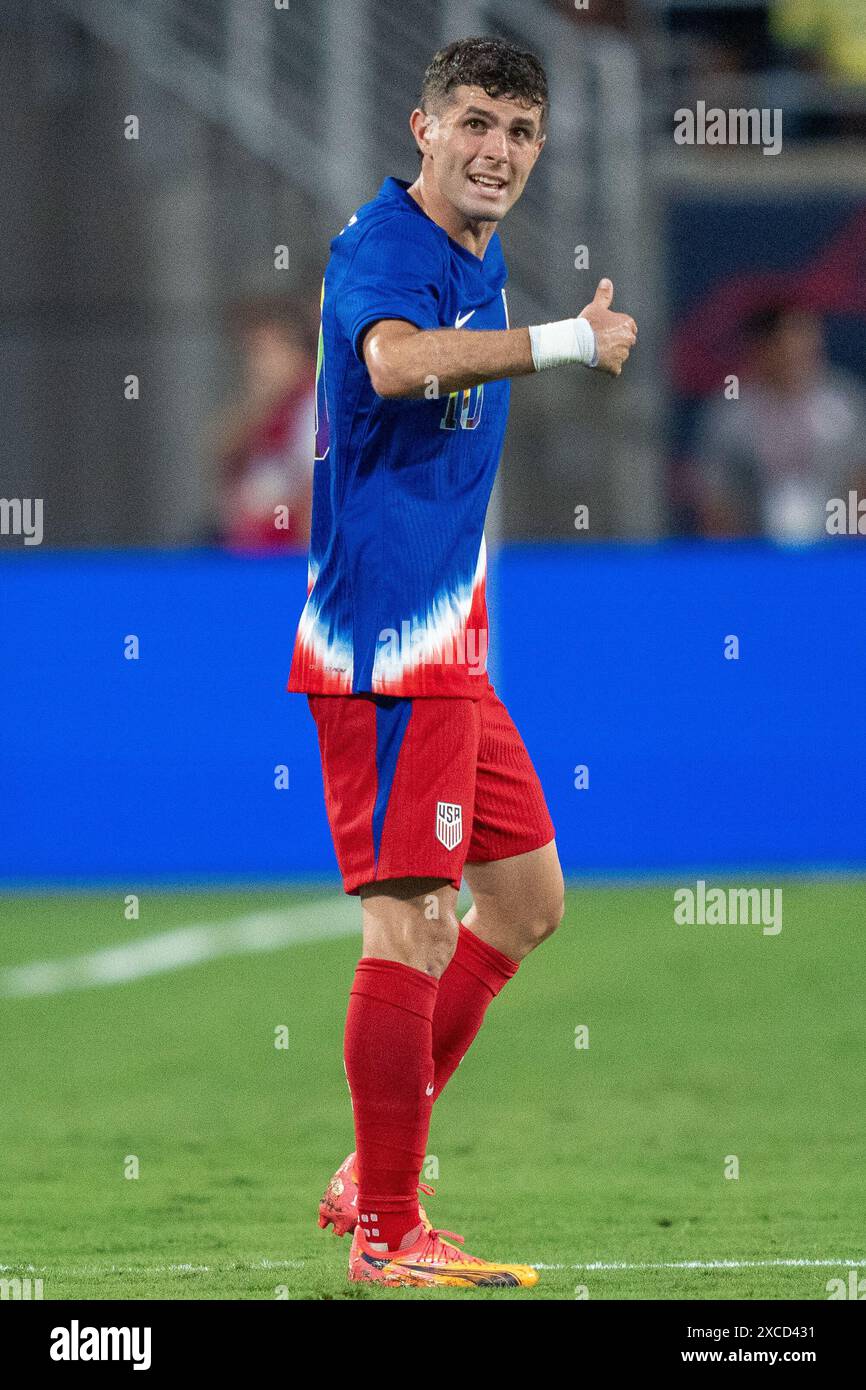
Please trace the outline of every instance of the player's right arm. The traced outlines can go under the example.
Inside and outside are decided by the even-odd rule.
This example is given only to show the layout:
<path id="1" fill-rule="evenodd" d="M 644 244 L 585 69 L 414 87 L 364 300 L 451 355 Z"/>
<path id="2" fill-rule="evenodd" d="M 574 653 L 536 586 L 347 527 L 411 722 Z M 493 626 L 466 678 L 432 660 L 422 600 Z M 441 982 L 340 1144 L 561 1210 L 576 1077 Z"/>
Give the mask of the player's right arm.
<path id="1" fill-rule="evenodd" d="M 528 327 L 497 330 L 422 329 L 401 319 L 382 319 L 371 324 L 363 339 L 362 352 L 374 390 L 384 398 L 420 398 L 434 391 L 437 396 L 504 378 L 532 374 L 536 369 Z M 590 323 L 595 335 L 599 369 L 618 377 L 638 334 L 633 318 L 610 309 L 614 288 L 609 280 L 602 279 L 592 302 L 579 315 Z"/>

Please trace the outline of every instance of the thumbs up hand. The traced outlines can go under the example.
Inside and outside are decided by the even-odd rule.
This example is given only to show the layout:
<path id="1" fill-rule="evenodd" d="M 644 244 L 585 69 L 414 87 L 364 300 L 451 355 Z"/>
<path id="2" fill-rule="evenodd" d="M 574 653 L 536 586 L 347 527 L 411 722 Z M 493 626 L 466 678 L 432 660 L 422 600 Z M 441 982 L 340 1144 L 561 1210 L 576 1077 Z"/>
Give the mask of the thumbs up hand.
<path id="1" fill-rule="evenodd" d="M 579 316 L 588 320 L 595 334 L 598 356 L 597 367 L 614 376 L 619 376 L 637 337 L 637 325 L 630 315 L 610 310 L 614 289 L 610 279 L 604 277 L 599 283 L 592 301 L 581 312 Z"/>

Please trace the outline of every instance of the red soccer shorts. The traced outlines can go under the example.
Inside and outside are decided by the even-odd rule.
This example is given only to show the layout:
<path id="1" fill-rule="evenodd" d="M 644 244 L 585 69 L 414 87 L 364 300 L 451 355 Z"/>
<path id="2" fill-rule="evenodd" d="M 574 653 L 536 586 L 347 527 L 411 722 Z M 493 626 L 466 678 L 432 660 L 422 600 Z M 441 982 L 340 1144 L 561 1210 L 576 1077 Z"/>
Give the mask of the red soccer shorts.
<path id="1" fill-rule="evenodd" d="M 513 721 L 490 683 L 480 700 L 456 697 L 392 697 L 369 694 L 307 696 L 317 726 L 327 812 L 345 892 L 356 893 L 363 884 L 400 877 L 446 878 L 459 889 L 464 863 L 488 862 L 527 852 L 549 843 L 556 835 L 537 774 Z"/>

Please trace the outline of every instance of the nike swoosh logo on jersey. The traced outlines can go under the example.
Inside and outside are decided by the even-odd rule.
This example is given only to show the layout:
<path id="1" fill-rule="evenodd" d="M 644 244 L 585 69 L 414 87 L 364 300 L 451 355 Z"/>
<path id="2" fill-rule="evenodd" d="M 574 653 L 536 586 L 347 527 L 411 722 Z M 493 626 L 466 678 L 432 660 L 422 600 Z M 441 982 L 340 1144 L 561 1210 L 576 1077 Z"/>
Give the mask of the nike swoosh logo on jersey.
<path id="1" fill-rule="evenodd" d="M 472 310 L 467 313 L 462 315 L 459 312 L 455 320 L 455 328 L 460 329 L 476 311 Z"/>

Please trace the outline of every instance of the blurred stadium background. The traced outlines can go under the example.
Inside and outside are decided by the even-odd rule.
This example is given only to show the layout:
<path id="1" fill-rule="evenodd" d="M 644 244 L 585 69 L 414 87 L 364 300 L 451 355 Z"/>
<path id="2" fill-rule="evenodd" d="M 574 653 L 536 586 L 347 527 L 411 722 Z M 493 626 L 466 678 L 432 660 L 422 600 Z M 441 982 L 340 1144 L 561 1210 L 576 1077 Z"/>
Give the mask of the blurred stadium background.
<path id="1" fill-rule="evenodd" d="M 865 803 L 832 750 L 863 754 L 863 538 L 826 535 L 826 501 L 866 489 L 866 55 L 861 3 L 653 3 L 366 0 L 335 2 L 54 0 L 38 8 L 8 0 L 0 24 L 6 213 L 0 231 L 5 357 L 0 498 L 43 498 L 42 545 L 26 545 L 6 518 L 0 536 L 8 665 L 2 705 L 9 822 L 0 845 L 0 873 L 7 882 L 329 875 L 333 870 L 308 711 L 281 692 L 304 590 L 311 398 L 319 288 L 329 240 L 389 172 L 411 177 L 416 161 L 406 121 L 431 51 L 449 38 L 482 30 L 513 36 L 544 56 L 552 86 L 551 138 L 525 195 L 504 227 L 513 322 L 545 321 L 578 310 L 604 273 L 641 324 L 641 345 L 616 387 L 583 371 L 515 382 L 512 419 L 490 519 L 492 667 L 542 768 L 570 873 L 732 865 L 849 868 L 866 863 Z M 783 149 L 676 144 L 673 113 L 702 99 L 708 106 L 781 108 Z M 575 793 L 573 767 L 594 761 L 592 795 Z M 275 795 L 271 769 L 290 765 L 291 789 Z M 726 635 L 741 636 L 742 660 L 721 659 Z M 289 524 L 275 531 L 273 499 L 287 500 Z M 141 641 L 140 661 L 123 660 L 126 635 Z M 135 795 L 118 797 L 119 763 Z"/>
<path id="2" fill-rule="evenodd" d="M 11 1133 L 9 1268 L 65 1266 L 53 1287 L 79 1291 L 82 1259 L 105 1260 L 95 1291 L 131 1297 L 105 1269 L 161 1267 L 133 1288 L 179 1293 L 166 1259 L 274 1256 L 288 1199 L 270 1143 L 278 1132 L 304 1203 L 343 1154 L 346 1108 L 338 1029 L 355 942 L 340 903 L 312 722 L 302 699 L 282 694 L 304 592 L 309 416 L 319 290 L 329 240 L 389 173 L 412 178 L 416 163 L 406 121 L 431 52 L 459 35 L 496 32 L 526 44 L 546 61 L 553 90 L 549 142 L 523 199 L 503 226 L 514 324 L 575 314 L 605 273 L 640 324 L 640 346 L 617 384 L 574 370 L 515 383 L 509 437 L 490 515 L 492 672 L 542 775 L 569 880 L 641 880 L 630 893 L 574 887 L 570 918 L 625 934 L 558 940 L 479 1048 L 473 1095 L 446 1099 L 466 1141 L 448 1160 L 480 1199 L 469 1101 L 492 1086 L 495 1040 L 524 1040 L 529 1017 L 561 1019 L 566 1050 L 583 1010 L 561 980 L 583 981 L 622 1043 L 636 1014 L 678 1024 L 632 1089 L 628 1046 L 569 1110 L 571 1053 L 544 1044 L 550 1086 L 515 1124 L 528 1143 L 548 1124 L 544 1164 L 515 1157 L 498 1130 L 495 1152 L 532 1212 L 598 1123 L 598 1158 L 607 1175 L 553 1260 L 658 1252 L 667 1210 L 706 1209 L 703 1160 L 760 1131 L 764 1172 L 737 1216 L 718 1208 L 703 1230 L 676 1216 L 665 1254 L 847 1255 L 862 1107 L 862 880 L 865 864 L 866 547 L 862 537 L 826 533 L 826 502 L 866 494 L 866 6 L 863 0 L 589 0 L 266 0 L 5 0 L 0 10 L 2 405 L 0 577 L 0 866 L 4 992 L 19 1066 Z M 284 1017 L 273 955 L 186 970 L 116 1006 L 90 986 L 139 976 L 109 949 L 166 933 L 166 961 L 209 960 L 209 945 L 175 932 L 241 918 L 241 937 L 213 955 L 291 948 L 290 993 L 308 1025 L 288 1118 L 275 1119 L 274 1078 L 234 1045 L 249 1025 L 245 997 L 265 1032 Z M 717 876 L 764 886 L 819 873 L 829 884 L 792 890 L 791 953 L 777 969 L 763 958 L 773 942 L 682 945 L 664 882 Z M 675 111 L 698 103 L 783 111 L 782 151 L 675 142 Z M 151 1208 L 129 1211 L 102 1174 L 146 1131 L 164 1181 Z M 785 1285 L 754 1278 L 724 1296 L 824 1296 L 814 1270 Z M 229 1198 L 253 1214 L 236 1243 L 196 1224 L 183 1184 L 224 1236 Z M 44 499 L 42 544 L 24 544 L 10 499 Z M 241 1264 L 222 1290 L 257 1297 L 274 1279 Z M 52 1104 L 56 1062 L 40 1043 L 48 1017 L 68 1070 Z M 199 1030 L 224 1017 L 218 1082 Z M 633 962 L 628 991 L 610 1006 L 620 946 Z M 814 1048 L 803 1070 L 791 1045 L 804 1013 Z M 624 1155 L 636 1134 L 653 1157 L 638 1179 Z M 256 1138 L 224 1100 L 230 1090 L 255 1108 Z M 263 519 L 291 492 L 291 524 L 279 534 Z M 264 1207 L 243 1191 L 242 1171 L 271 1186 Z M 685 1279 L 650 1296 L 713 1296 Z M 224 1144 L 218 1161 L 204 1161 L 214 1113 Z M 726 1065 L 704 1022 L 730 1030 Z M 647 1285 L 625 1274 L 614 1290 L 638 1298 Z M 182 1177 L 165 1124 L 186 1144 Z M 287 1247 L 304 1246 L 306 1206 Z M 140 920 L 123 905 L 142 894 Z"/>

